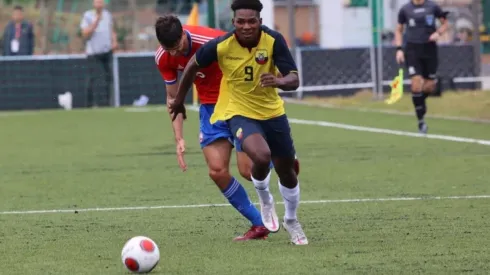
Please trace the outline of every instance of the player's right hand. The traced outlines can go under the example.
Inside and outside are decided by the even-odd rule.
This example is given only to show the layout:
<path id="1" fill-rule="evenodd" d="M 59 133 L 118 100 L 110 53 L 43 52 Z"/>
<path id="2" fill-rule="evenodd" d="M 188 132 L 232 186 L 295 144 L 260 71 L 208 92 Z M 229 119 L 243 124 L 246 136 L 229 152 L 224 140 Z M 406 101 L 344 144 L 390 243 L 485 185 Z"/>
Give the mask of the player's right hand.
<path id="1" fill-rule="evenodd" d="M 396 61 L 399 65 L 400 64 L 404 63 L 405 60 L 404 53 L 402 50 L 397 50 L 396 53 Z"/>
<path id="2" fill-rule="evenodd" d="M 177 158 L 179 165 L 182 170 L 182 171 L 186 171 L 187 167 L 184 157 L 185 149 L 185 141 L 183 138 L 179 138 L 176 142 L 176 150 Z"/>
<path id="3" fill-rule="evenodd" d="M 179 104 L 175 102 L 173 102 L 168 106 L 170 114 L 172 115 L 172 121 L 176 121 L 175 120 L 180 112 L 183 116 L 184 121 L 187 117 L 186 116 L 186 112 L 185 105 L 183 104 Z"/>

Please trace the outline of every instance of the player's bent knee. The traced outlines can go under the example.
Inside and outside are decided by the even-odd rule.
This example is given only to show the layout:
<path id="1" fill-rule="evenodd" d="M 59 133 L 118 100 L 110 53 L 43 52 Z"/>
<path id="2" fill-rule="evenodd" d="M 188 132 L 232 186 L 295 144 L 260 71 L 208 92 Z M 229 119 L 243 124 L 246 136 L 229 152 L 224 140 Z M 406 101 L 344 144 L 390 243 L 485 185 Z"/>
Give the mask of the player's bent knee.
<path id="1" fill-rule="evenodd" d="M 427 80 L 424 82 L 423 89 L 424 92 L 428 92 L 429 93 L 434 91 L 435 89 L 436 83 L 435 81 L 431 79 L 432 80 Z"/>
<path id="2" fill-rule="evenodd" d="M 265 146 L 266 147 L 260 148 L 254 148 L 254 150 L 248 152 L 247 154 L 250 158 L 252 161 L 254 166 L 265 167 L 269 168 L 271 161 L 271 152 L 269 148 Z"/>
<path id="3" fill-rule="evenodd" d="M 251 167 L 249 166 L 243 167 L 239 165 L 238 167 L 239 171 L 239 172 L 241 176 L 242 177 L 248 181 L 251 181 Z"/>
<path id="4" fill-rule="evenodd" d="M 423 83 L 423 79 L 419 76 L 415 76 L 411 78 L 411 90 L 414 92 L 421 92 L 422 90 Z"/>
<path id="5" fill-rule="evenodd" d="M 258 152 L 257 153 L 253 160 L 255 165 L 262 167 L 269 167 L 271 162 L 271 154 L 270 150 L 262 150 Z"/>
<path id="6" fill-rule="evenodd" d="M 211 169 L 210 167 L 209 172 L 209 176 L 216 184 L 222 190 L 226 189 L 227 186 L 231 179 L 231 176 L 228 169 L 226 168 L 215 168 Z"/>

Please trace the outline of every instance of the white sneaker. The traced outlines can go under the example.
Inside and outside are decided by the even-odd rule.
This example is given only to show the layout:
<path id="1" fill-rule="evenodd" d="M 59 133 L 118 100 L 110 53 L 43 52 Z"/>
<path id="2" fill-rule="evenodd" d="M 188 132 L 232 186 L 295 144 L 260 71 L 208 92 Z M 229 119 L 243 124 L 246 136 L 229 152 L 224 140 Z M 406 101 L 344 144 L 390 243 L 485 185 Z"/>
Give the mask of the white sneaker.
<path id="1" fill-rule="evenodd" d="M 274 200 L 272 198 L 270 204 L 266 204 L 261 201 L 260 200 L 261 211 L 262 223 L 263 221 L 265 227 L 271 232 L 274 233 L 278 232 L 280 228 L 280 224 L 278 218 L 275 208 Z"/>
<path id="2" fill-rule="evenodd" d="M 307 245 L 308 241 L 306 236 L 298 220 L 284 220 L 283 225 L 286 231 L 290 234 L 291 240 L 292 243 L 296 245 Z"/>

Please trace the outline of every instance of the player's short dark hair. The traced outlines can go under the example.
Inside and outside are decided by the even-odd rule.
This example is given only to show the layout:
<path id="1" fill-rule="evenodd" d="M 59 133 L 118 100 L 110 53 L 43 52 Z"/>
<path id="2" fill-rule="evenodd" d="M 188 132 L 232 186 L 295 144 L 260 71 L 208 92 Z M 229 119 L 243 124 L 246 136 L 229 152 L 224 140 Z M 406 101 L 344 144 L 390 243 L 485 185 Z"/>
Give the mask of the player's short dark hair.
<path id="1" fill-rule="evenodd" d="M 155 24 L 155 29 L 157 38 L 161 45 L 171 48 L 177 46 L 177 44 L 180 40 L 182 36 L 183 32 L 183 28 L 181 22 L 177 16 L 173 15 L 165 15 L 158 18 Z"/>
<path id="2" fill-rule="evenodd" d="M 247 9 L 257 11 L 257 12 L 259 15 L 263 8 L 262 2 L 261 4 L 260 0 L 234 0 L 231 5 L 231 8 L 234 13 L 238 10 Z"/>
<path id="3" fill-rule="evenodd" d="M 19 5 L 15 5 L 17 6 L 14 6 L 14 10 L 23 11 L 23 7 Z"/>

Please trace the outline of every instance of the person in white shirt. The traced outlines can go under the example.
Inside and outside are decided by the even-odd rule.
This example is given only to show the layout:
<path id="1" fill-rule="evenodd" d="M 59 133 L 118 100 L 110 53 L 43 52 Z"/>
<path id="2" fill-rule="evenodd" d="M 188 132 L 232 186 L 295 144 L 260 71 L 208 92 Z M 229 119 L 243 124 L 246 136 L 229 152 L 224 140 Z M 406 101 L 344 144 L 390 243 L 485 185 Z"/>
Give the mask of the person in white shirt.
<path id="1" fill-rule="evenodd" d="M 111 69 L 113 52 L 118 46 L 116 33 L 114 29 L 112 14 L 105 8 L 105 4 L 103 0 L 93 0 L 93 7 L 95 8 L 85 12 L 82 18 L 80 26 L 82 31 L 82 36 L 85 41 L 85 51 L 87 55 L 88 62 L 87 85 L 86 89 L 87 97 L 87 106 L 91 107 L 96 106 L 107 106 L 111 104 L 112 86 L 112 74 Z M 98 78 L 102 78 L 103 85 L 98 80 Z"/>

